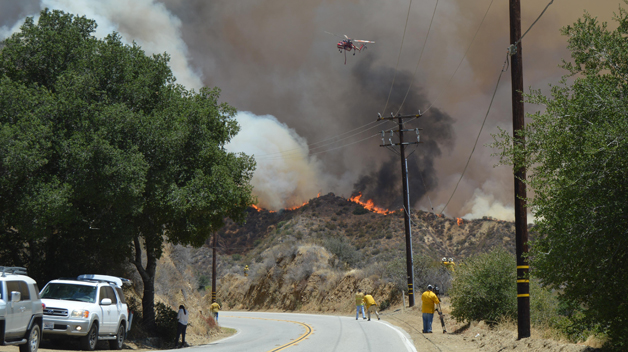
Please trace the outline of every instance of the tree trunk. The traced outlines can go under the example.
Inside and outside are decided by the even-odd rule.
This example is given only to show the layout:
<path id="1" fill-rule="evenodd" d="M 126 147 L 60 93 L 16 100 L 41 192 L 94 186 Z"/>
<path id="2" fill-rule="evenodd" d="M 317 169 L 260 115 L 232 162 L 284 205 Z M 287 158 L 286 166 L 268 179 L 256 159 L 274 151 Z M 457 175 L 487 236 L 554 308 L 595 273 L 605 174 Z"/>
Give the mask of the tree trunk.
<path id="1" fill-rule="evenodd" d="M 154 249 L 151 248 L 147 242 L 146 249 L 147 259 L 146 268 L 142 264 L 142 250 L 139 236 L 134 237 L 135 253 L 135 258 L 134 263 L 143 281 L 144 289 L 142 300 L 142 318 L 144 328 L 150 333 L 154 333 L 156 325 L 155 322 L 154 297 L 155 293 L 154 284 L 156 270 L 157 260 Z"/>

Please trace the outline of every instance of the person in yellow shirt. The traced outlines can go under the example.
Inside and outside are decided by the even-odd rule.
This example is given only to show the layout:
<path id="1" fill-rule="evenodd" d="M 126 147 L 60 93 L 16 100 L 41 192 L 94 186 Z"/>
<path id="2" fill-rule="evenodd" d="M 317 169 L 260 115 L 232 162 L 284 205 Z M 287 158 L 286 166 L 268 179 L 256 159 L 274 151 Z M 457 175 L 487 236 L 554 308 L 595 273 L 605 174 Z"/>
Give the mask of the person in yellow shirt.
<path id="1" fill-rule="evenodd" d="M 371 319 L 371 312 L 374 312 L 378 318 L 379 321 L 380 319 L 379 314 L 377 310 L 377 304 L 371 294 L 367 293 L 366 293 L 364 297 L 364 301 L 366 305 L 366 308 L 368 316 L 368 321 L 372 320 Z"/>
<path id="2" fill-rule="evenodd" d="M 217 300 L 213 300 L 213 303 L 211 304 L 210 309 L 213 319 L 218 323 L 218 314 L 220 309 L 221 309 L 220 305 L 215 301 Z"/>
<path id="3" fill-rule="evenodd" d="M 355 296 L 356 304 L 356 320 L 358 320 L 359 314 L 360 310 L 364 319 L 366 319 L 364 305 L 364 293 L 362 293 L 361 289 L 358 289 L 358 290 Z"/>
<path id="4" fill-rule="evenodd" d="M 435 305 L 440 303 L 439 299 L 433 291 L 433 285 L 428 285 L 426 291 L 421 295 L 422 302 L 423 333 L 432 333 L 432 325 L 435 308 Z"/>

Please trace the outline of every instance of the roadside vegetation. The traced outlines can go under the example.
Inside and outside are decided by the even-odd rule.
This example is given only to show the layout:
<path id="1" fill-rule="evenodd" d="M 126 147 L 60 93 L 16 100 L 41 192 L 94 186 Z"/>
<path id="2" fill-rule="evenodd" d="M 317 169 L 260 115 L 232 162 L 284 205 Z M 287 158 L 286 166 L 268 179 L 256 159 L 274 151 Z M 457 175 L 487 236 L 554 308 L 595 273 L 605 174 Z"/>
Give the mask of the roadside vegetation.
<path id="1" fill-rule="evenodd" d="M 528 169 L 527 186 L 534 190 L 534 197 L 527 202 L 536 217 L 535 238 L 531 243 L 530 262 L 536 276 L 545 286 L 558 291 L 562 308 L 569 319 L 562 322 L 563 326 L 570 336 L 578 337 L 590 331 L 602 334 L 608 338 L 607 348 L 624 352 L 628 347 L 628 273 L 626 263 L 628 259 L 628 210 L 625 203 L 628 198 L 628 185 L 625 178 L 628 173 L 628 140 L 625 133 L 628 128 L 628 91 L 628 13 L 625 0 L 618 8 L 612 25 L 601 23 L 587 13 L 575 23 L 562 29 L 571 52 L 571 61 L 564 60 L 562 66 L 567 73 L 560 85 L 552 86 L 549 97 L 534 89 L 527 96 L 527 103 L 540 105 L 544 109 L 528 116 L 531 121 L 523 132 L 526 142 L 525 146 L 513 142 L 513 138 L 505 131 L 496 137 L 495 146 L 502 150 L 500 155 L 503 163 Z"/>

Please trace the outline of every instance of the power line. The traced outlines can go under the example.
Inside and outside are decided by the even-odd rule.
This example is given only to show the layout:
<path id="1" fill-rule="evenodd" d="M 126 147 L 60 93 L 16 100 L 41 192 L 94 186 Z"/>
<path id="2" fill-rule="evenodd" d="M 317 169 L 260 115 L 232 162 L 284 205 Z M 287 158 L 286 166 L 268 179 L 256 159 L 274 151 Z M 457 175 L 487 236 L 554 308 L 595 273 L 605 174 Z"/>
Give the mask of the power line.
<path id="1" fill-rule="evenodd" d="M 398 70 L 399 63 L 404 41 L 409 17 L 410 13 L 410 9 L 412 4 L 412 0 L 410 0 L 409 6 L 408 8 L 406 20 L 400 48 L 399 52 L 396 66 L 395 71 L 391 85 L 386 102 L 384 108 L 381 112 L 385 112 L 392 92 Z"/>
<path id="2" fill-rule="evenodd" d="M 468 166 L 472 156 L 489 113 L 496 94 L 497 90 L 502 74 L 507 70 L 508 59 L 510 55 L 515 55 L 517 45 L 521 42 L 523 38 L 531 29 L 538 21 L 543 15 L 554 0 L 550 0 L 550 1 L 546 6 L 541 13 L 537 18 L 530 26 L 526 32 L 513 44 L 509 46 L 507 55 L 503 65 L 494 90 L 488 109 L 477 137 L 472 150 L 466 164 L 460 177 L 449 199 L 439 214 L 442 214 L 448 205 L 456 191 L 458 186 L 464 175 Z"/>
<path id="3" fill-rule="evenodd" d="M 267 157 L 271 158 L 276 157 L 281 158 L 287 155 L 300 155 L 303 148 L 294 148 L 271 153 L 257 155 L 256 158 L 261 157 L 260 159 L 267 158 Z M 374 123 L 378 123 L 375 121 L 368 124 L 359 127 L 349 131 L 342 134 L 337 135 L 318 142 L 317 143 L 321 143 L 323 141 L 327 141 L 338 138 L 343 135 L 362 128 Z M 361 131 L 345 137 L 345 139 L 353 137 L 368 131 L 372 129 L 380 126 L 387 122 L 382 122 L 378 124 L 365 129 Z M 333 143 L 329 143 L 322 145 L 310 148 L 309 149 L 310 152 L 317 149 L 324 148 L 330 145 L 337 144 L 335 140 Z M 308 144 L 307 143 L 308 148 L 316 143 Z"/>
<path id="4" fill-rule="evenodd" d="M 452 80 L 455 75 L 460 67 L 475 40 L 478 33 L 482 25 L 485 20 L 494 0 L 491 1 L 479 25 L 476 30 L 474 35 L 470 43 L 467 47 L 463 56 L 457 66 L 455 70 L 447 82 L 442 88 L 446 88 Z M 431 108 L 438 99 L 443 95 L 444 89 L 442 89 L 440 94 L 436 97 L 425 111 L 426 112 Z"/>
<path id="5" fill-rule="evenodd" d="M 316 155 L 329 152 L 335 150 L 362 142 L 372 138 L 378 136 L 378 134 L 374 134 L 365 138 L 352 142 L 348 143 L 332 148 L 325 150 L 306 154 L 309 156 Z M 260 158 L 259 160 L 267 161 L 272 160 L 283 160 L 296 159 L 302 157 L 304 153 L 292 153 L 292 154 L 276 156 L 271 156 L 264 158 Z"/>
<path id="6" fill-rule="evenodd" d="M 494 91 L 488 108 L 480 129 L 477 136 L 473 147 L 468 159 L 457 183 L 449 199 L 443 208 L 440 212 L 441 216 L 453 197 L 457 189 L 459 184 L 463 177 L 465 173 L 470 161 L 478 142 L 480 136 L 488 116 L 494 100 L 502 74 L 507 71 L 508 55 L 507 53 L 506 59 L 503 65 L 496 83 Z"/>
<path id="7" fill-rule="evenodd" d="M 422 48 L 420 54 L 418 61 L 411 79 L 410 84 L 402 102 L 400 105 L 398 110 L 396 114 L 399 114 L 404 103 L 408 95 L 413 83 L 416 76 L 417 71 L 422 58 L 425 47 L 430 33 L 434 17 L 438 6 L 439 0 L 437 0 L 436 4 L 434 8 L 428 29 Z"/>
<path id="8" fill-rule="evenodd" d="M 551 4 L 552 4 L 554 0 L 550 0 L 550 1 L 546 6 L 539 16 L 537 18 L 530 26 L 526 32 L 522 35 L 520 39 L 516 41 L 513 45 L 516 47 L 522 40 L 525 36 L 532 28 L 538 21 L 543 15 Z"/>

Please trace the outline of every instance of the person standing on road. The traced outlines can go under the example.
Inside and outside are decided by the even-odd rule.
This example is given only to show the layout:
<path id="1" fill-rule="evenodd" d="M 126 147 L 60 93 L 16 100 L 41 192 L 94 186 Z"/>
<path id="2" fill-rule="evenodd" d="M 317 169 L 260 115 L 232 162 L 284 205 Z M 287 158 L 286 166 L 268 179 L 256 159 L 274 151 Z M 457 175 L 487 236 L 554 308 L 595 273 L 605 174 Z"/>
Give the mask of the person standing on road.
<path id="1" fill-rule="evenodd" d="M 214 320 L 218 323 L 218 314 L 220 309 L 221 309 L 220 305 L 215 301 L 217 300 L 213 300 L 213 302 L 210 307 L 211 313 Z"/>
<path id="2" fill-rule="evenodd" d="M 428 285 L 426 291 L 421 295 L 422 302 L 423 333 L 432 333 L 432 325 L 435 308 L 435 305 L 440 303 L 439 299 L 433 291 L 433 285 Z"/>
<path id="3" fill-rule="evenodd" d="M 366 319 L 364 305 L 364 299 L 365 295 L 362 292 L 359 288 L 355 296 L 356 304 L 356 320 L 358 320 L 359 314 L 360 310 L 364 319 Z"/>
<path id="4" fill-rule="evenodd" d="M 371 312 L 374 312 L 378 318 L 379 321 L 380 319 L 379 314 L 377 310 L 377 304 L 371 294 L 367 293 L 364 297 L 364 301 L 366 305 L 366 308 L 368 316 L 368 321 L 372 320 L 371 319 Z"/>
<path id="5" fill-rule="evenodd" d="M 185 338 L 188 321 L 188 313 L 183 305 L 180 305 L 177 317 L 178 324 L 177 325 L 177 334 L 175 342 L 175 348 L 178 347 L 179 336 L 183 337 L 181 340 L 181 344 L 179 347 L 184 347 L 185 343 Z"/>

